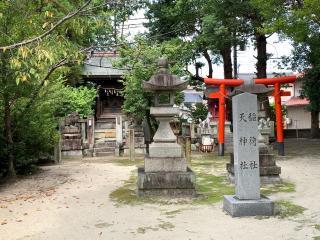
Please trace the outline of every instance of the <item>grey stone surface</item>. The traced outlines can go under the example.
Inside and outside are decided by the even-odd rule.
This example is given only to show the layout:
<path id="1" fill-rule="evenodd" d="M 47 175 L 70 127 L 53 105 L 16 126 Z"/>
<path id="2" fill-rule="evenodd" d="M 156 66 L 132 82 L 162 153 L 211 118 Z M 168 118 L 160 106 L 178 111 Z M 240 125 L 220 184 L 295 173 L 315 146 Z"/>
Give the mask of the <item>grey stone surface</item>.
<path id="1" fill-rule="evenodd" d="M 274 214 L 274 203 L 269 199 L 264 197 L 258 198 L 260 199 L 248 200 L 241 200 L 237 199 L 234 195 L 225 195 L 224 198 L 223 207 L 224 211 L 225 211 L 234 217 L 249 216 L 270 216 Z"/>
<path id="2" fill-rule="evenodd" d="M 181 80 L 179 76 L 174 75 L 170 73 L 168 69 L 169 67 L 168 60 L 164 58 L 160 58 L 158 62 L 158 72 L 149 79 L 149 81 L 143 81 L 142 86 L 143 90 L 146 91 L 152 92 L 162 90 L 176 90 L 174 91 L 186 89 L 188 85 L 188 81 L 185 81 Z"/>
<path id="3" fill-rule="evenodd" d="M 161 107 L 157 106 L 159 107 L 151 107 L 150 110 L 150 114 L 156 116 L 163 116 L 163 117 L 167 116 L 172 117 L 170 116 L 178 115 L 180 111 L 179 112 L 179 108 L 175 107 Z M 170 119 L 171 121 L 171 118 Z"/>
<path id="4" fill-rule="evenodd" d="M 159 143 L 153 142 L 149 147 L 149 157 L 161 157 L 166 158 L 173 157 L 171 158 L 183 157 L 183 151 L 181 145 L 180 145 L 176 143 Z"/>
<path id="5" fill-rule="evenodd" d="M 168 68 L 168 61 L 164 59 L 159 59 L 159 72 L 152 76 L 148 82 L 143 81 L 142 87 L 146 91 L 153 92 L 155 97 L 154 101 L 155 106 L 150 109 L 151 115 L 155 116 L 159 124 L 158 128 L 153 138 L 153 143 L 150 144 L 148 153 L 145 157 L 145 168 L 138 169 L 138 195 L 142 196 L 150 194 L 163 195 L 195 195 L 195 176 L 191 170 L 188 171 L 187 164 L 182 146 L 177 143 L 177 139 L 170 125 L 170 121 L 179 113 L 179 108 L 173 107 L 175 92 L 186 88 L 188 84 L 186 81 L 181 81 L 179 77 L 169 73 Z"/>
<path id="6" fill-rule="evenodd" d="M 123 139 L 123 129 L 122 116 L 120 115 L 116 117 L 116 141 L 118 146 L 121 145 L 122 145 Z"/>
<path id="7" fill-rule="evenodd" d="M 158 117 L 155 119 L 159 120 L 159 125 L 157 130 L 153 138 L 153 139 L 155 143 L 160 142 L 170 142 L 175 143 L 177 139 L 172 130 L 170 126 L 170 120 L 173 118 L 171 117 Z"/>
<path id="8" fill-rule="evenodd" d="M 260 176 L 260 183 L 263 184 L 278 184 L 282 182 L 281 178 L 278 176 Z M 235 183 L 235 179 L 234 174 L 230 173 L 228 175 L 228 179 L 230 182 L 231 183 Z"/>
<path id="9" fill-rule="evenodd" d="M 174 171 L 181 172 L 186 172 L 187 170 L 187 163 L 186 158 L 177 158 L 169 157 L 171 158 L 156 157 L 150 158 L 152 157 L 145 157 L 145 162 L 144 160 L 145 166 L 145 172 L 160 172 L 164 171 L 169 172 L 176 172 Z"/>
<path id="10" fill-rule="evenodd" d="M 234 168 L 236 183 L 235 181 L 236 195 L 238 199 L 260 199 L 260 188 L 259 165 L 258 136 L 258 126 L 257 103 L 257 96 L 249 93 L 243 93 L 232 98 L 233 114 L 233 122 L 234 126 L 233 130 L 234 154 Z"/>
<path id="11" fill-rule="evenodd" d="M 138 188 L 138 194 L 141 196 L 146 195 L 143 193 L 153 194 L 157 195 L 160 194 L 179 195 L 179 193 L 192 194 L 192 196 L 195 192 L 196 179 L 194 174 L 191 169 L 188 168 L 186 172 L 145 172 L 144 167 L 138 167 L 138 180 L 137 184 Z"/>

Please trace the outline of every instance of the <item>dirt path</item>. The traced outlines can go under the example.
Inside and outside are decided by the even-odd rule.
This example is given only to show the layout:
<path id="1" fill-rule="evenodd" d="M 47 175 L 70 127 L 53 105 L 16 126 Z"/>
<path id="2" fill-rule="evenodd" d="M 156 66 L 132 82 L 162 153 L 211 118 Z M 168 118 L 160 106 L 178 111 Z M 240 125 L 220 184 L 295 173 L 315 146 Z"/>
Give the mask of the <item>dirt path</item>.
<path id="1" fill-rule="evenodd" d="M 109 161 L 68 161 L 60 165 L 43 167 L 41 173 L 18 182 L 13 185 L 0 188 L 0 239 L 46 239 L 51 240 L 70 239 L 83 239 L 87 240 L 96 239 L 188 239 L 232 239 L 236 240 L 245 239 L 278 239 L 312 239 L 316 236 L 320 236 L 320 230 L 316 229 L 320 224 L 320 142 L 310 141 L 306 143 L 291 141 L 291 145 L 287 149 L 288 156 L 277 161 L 282 168 L 282 178 L 296 184 L 296 192 L 278 193 L 270 196 L 275 200 L 287 200 L 306 208 L 303 214 L 288 218 L 273 217 L 262 219 L 253 217 L 233 218 L 222 211 L 222 202 L 212 205 L 170 204 L 153 204 L 127 205 L 119 204 L 110 200 L 109 195 L 112 191 L 122 186 L 136 168 L 135 166 L 122 166 Z"/>

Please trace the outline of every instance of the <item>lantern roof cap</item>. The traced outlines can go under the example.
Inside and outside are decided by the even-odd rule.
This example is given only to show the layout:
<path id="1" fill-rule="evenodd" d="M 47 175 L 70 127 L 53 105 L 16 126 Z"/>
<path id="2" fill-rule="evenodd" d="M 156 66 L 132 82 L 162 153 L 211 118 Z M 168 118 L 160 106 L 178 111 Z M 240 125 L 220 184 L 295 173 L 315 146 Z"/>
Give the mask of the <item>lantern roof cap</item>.
<path id="1" fill-rule="evenodd" d="M 152 76 L 151 77 L 148 81 L 144 81 L 142 82 L 142 86 L 143 90 L 150 92 L 159 91 L 179 91 L 187 88 L 188 82 L 186 81 L 181 80 L 179 76 L 171 74 L 168 68 L 169 64 L 167 59 L 162 57 L 158 60 L 157 64 L 158 68 L 158 72 Z"/>

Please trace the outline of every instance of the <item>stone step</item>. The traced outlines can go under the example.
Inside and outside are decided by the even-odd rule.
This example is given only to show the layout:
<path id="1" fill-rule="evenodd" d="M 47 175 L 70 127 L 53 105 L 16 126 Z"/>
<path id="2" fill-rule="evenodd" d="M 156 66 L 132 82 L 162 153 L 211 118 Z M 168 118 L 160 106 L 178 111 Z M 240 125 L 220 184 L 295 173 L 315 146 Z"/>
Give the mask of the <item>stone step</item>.
<path id="1" fill-rule="evenodd" d="M 94 147 L 96 148 L 111 147 L 115 148 L 116 146 L 116 141 L 105 141 L 99 142 L 99 141 L 95 143 Z"/>
<path id="2" fill-rule="evenodd" d="M 94 150 L 96 153 L 99 152 L 114 152 L 115 148 L 116 147 L 107 147 L 106 146 L 97 148 L 95 146 Z"/>
<path id="3" fill-rule="evenodd" d="M 96 129 L 112 129 L 116 128 L 116 124 L 115 123 L 103 122 L 96 122 L 96 126 L 95 124 Z"/>
<path id="4" fill-rule="evenodd" d="M 114 150 L 113 152 L 95 152 L 95 156 L 99 157 L 108 156 L 114 156 L 115 154 Z"/>
<path id="5" fill-rule="evenodd" d="M 110 139 L 116 139 L 116 130 L 114 129 L 96 129 L 95 132 L 95 139 L 101 139 L 105 138 Z"/>

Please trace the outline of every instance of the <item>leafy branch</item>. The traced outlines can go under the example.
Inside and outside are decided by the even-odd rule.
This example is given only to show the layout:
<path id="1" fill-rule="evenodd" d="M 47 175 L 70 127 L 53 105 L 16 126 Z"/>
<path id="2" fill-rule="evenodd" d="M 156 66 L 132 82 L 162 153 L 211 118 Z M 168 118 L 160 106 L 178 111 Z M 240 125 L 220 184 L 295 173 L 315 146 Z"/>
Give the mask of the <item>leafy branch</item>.
<path id="1" fill-rule="evenodd" d="M 5 46 L 0 47 L 0 50 L 4 51 L 17 48 L 36 42 L 40 42 L 40 41 L 51 33 L 58 27 L 68 20 L 74 17 L 80 13 L 83 12 L 86 7 L 90 4 L 92 0 L 89 0 L 86 2 L 79 8 L 76 11 L 72 12 L 71 12 L 61 19 L 47 31 L 36 37 L 22 41 L 23 42 L 16 43 L 11 45 Z"/>

